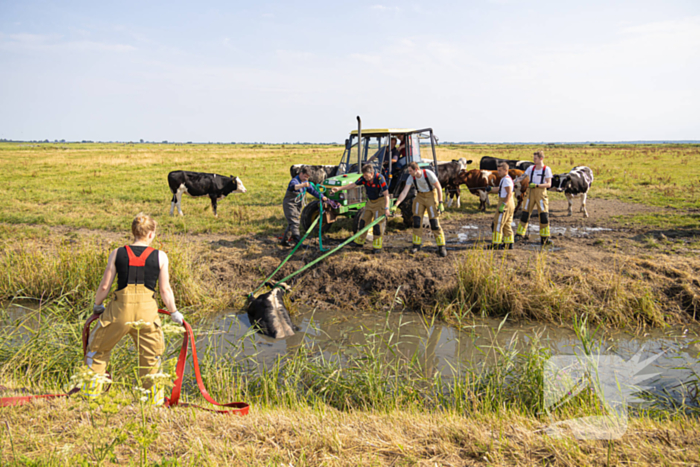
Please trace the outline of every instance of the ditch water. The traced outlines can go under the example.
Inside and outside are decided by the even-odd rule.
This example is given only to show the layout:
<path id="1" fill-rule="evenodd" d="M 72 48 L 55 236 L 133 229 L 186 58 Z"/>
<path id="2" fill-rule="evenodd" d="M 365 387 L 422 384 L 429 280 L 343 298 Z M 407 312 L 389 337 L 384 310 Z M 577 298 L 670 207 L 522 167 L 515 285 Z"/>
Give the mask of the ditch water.
<path id="1" fill-rule="evenodd" d="M 199 356 L 208 352 L 219 356 L 235 355 L 261 366 L 270 367 L 278 358 L 292 355 L 301 347 L 312 348 L 315 354 L 342 360 L 350 356 L 360 356 L 373 344 L 391 342 L 394 358 L 418 360 L 427 378 L 439 373 L 449 380 L 462 368 L 483 369 L 495 364 L 501 359 L 510 358 L 534 345 L 550 349 L 552 356 L 571 356 L 584 354 L 582 344 L 571 329 L 533 324 L 518 324 L 491 319 L 477 319 L 460 330 L 444 323 L 426 321 L 418 314 L 413 312 L 371 313 L 303 309 L 291 318 L 299 330 L 295 335 L 283 340 L 272 339 L 255 332 L 247 316 L 230 310 L 194 325 Z M 598 353 L 609 356 L 613 355 L 628 363 L 636 354 L 640 361 L 651 359 L 648 366 L 637 368 L 637 374 L 648 376 L 639 386 L 666 400 L 683 401 L 687 404 L 697 404 L 699 376 L 700 329 L 672 327 L 636 335 L 619 332 L 607 332 L 594 340 L 600 344 Z M 40 314 L 30 307 L 9 305 L 0 314 L 0 346 L 11 343 L 1 338 L 14 328 L 16 338 L 29 338 L 40 326 Z M 173 337 L 176 349 L 180 337 Z"/>
<path id="2" fill-rule="evenodd" d="M 221 355 L 236 347 L 241 354 L 254 359 L 260 364 L 271 365 L 276 358 L 292 354 L 301 346 L 309 346 L 329 357 L 359 354 L 379 338 L 393 343 L 397 358 L 418 359 L 427 377 L 440 373 L 444 379 L 453 377 L 459 368 L 487 368 L 506 356 L 527 351 L 532 344 L 550 348 L 552 356 L 568 356 L 583 355 L 583 346 L 573 331 L 565 328 L 532 324 L 513 324 L 492 319 L 478 319 L 461 330 L 443 323 L 424 321 L 420 315 L 412 312 L 380 314 L 374 313 L 349 313 L 339 310 L 304 310 L 291 319 L 300 330 L 293 336 L 284 340 L 276 340 L 253 332 L 246 314 L 224 313 L 201 325 L 207 335 L 200 335 L 200 344 Z M 697 391 L 700 380 L 700 346 L 699 329 L 694 330 L 682 327 L 648 332 L 638 336 L 620 332 L 607 333 L 598 338 L 600 355 L 615 356 L 628 363 L 636 355 L 641 362 L 650 359 L 648 366 L 638 368 L 638 375 L 648 376 L 639 386 L 665 399 L 685 400 L 697 400 Z"/>

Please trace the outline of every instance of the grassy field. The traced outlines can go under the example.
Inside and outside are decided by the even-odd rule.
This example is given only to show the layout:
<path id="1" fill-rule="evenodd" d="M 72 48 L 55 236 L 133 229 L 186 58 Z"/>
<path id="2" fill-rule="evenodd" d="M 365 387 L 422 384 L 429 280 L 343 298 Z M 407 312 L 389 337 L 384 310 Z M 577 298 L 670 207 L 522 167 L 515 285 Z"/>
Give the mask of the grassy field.
<path id="1" fill-rule="evenodd" d="M 52 144 L 0 143 L 0 193 L 4 201 L 0 207 L 0 222 L 54 225 L 124 231 L 135 214 L 141 210 L 154 215 L 167 232 L 244 234 L 249 233 L 278 234 L 285 226 L 281 203 L 289 176 L 289 166 L 296 163 L 321 164 L 337 163 L 342 153 L 340 146 L 237 145 Z M 623 146 L 567 146 L 545 147 L 547 164 L 557 172 L 567 172 L 575 165 L 589 165 L 597 178 L 591 195 L 671 208 L 668 212 L 633 218 L 634 222 L 681 228 L 699 228 L 700 213 L 687 211 L 700 207 L 700 165 L 700 145 L 627 145 Z M 183 198 L 183 218 L 168 216 L 171 196 L 166 179 L 168 171 L 181 169 L 240 176 L 248 190 L 247 194 L 230 196 L 219 204 L 219 219 L 214 219 L 207 198 Z M 438 159 L 446 160 L 461 157 L 473 160 L 476 168 L 482 156 L 530 160 L 532 152 L 542 146 L 471 145 L 467 146 L 439 146 Z M 475 204 L 475 198 L 467 196 L 470 203 Z"/>
<path id="2" fill-rule="evenodd" d="M 588 465 L 700 463 L 697 445 L 699 380 L 690 381 L 682 404 L 652 398 L 646 408 L 635 413 L 625 438 L 617 441 L 578 441 L 568 435 L 561 439 L 545 435 L 545 427 L 557 420 L 602 413 L 595 399 L 584 394 L 550 414 L 543 412 L 542 368 L 550 349 L 531 336 L 526 347 L 489 345 L 480 350 L 492 356 L 492 366 L 456 366 L 451 379 L 427 372 L 419 355 L 397 355 L 401 336 L 393 328 L 371 335 L 368 344 L 334 356 L 304 346 L 262 370 L 235 350 L 225 355 L 201 352 L 203 379 L 217 400 L 245 400 L 254 406 L 249 418 L 229 418 L 186 409 L 144 410 L 131 389 L 134 351 L 122 343 L 112 355 L 112 371 L 117 383 L 110 396 L 92 404 L 76 399 L 0 410 L 0 465 L 430 465 Z M 224 145 L 37 144 L 0 143 L 0 271 L 0 299 L 34 298 L 42 309 L 40 323 L 10 322 L 8 312 L 0 308 L 0 396 L 25 393 L 6 388 L 25 388 L 36 393 L 62 390 L 81 363 L 79 333 L 110 249 L 129 240 L 129 224 L 139 210 L 152 214 L 162 226 L 155 246 L 169 252 L 176 300 L 190 320 L 192 312 L 211 313 L 241 301 L 241 267 L 250 270 L 248 281 L 264 275 L 261 249 L 276 250 L 259 244 L 259 236 L 276 235 L 284 228 L 281 202 L 292 163 L 336 164 L 343 149 L 336 146 Z M 588 322 L 630 328 L 662 327 L 700 307 L 693 280 L 697 270 L 694 258 L 667 258 L 668 240 L 649 238 L 643 259 L 616 252 L 617 243 L 598 239 L 603 262 L 620 264 L 608 269 L 570 269 L 535 253 L 516 266 L 478 246 L 455 256 L 454 287 L 433 315 L 460 327 L 477 314 L 516 317 L 572 326 L 588 347 L 600 344 L 578 317 L 587 313 Z M 592 196 L 656 206 L 661 211 L 620 220 L 643 226 L 696 230 L 700 228 L 699 145 L 634 146 L 545 146 L 547 164 L 562 173 L 577 165 L 590 165 L 596 176 Z M 169 217 L 170 195 L 165 176 L 176 168 L 241 176 L 249 193 L 231 196 L 219 204 L 219 218 L 213 218 L 208 199 L 183 198 L 184 217 Z M 526 160 L 539 146 L 439 146 L 439 159 L 468 158 L 476 165 L 483 155 Z M 688 286 L 675 313 L 668 313 L 666 291 Z M 184 399 L 202 403 L 188 369 Z M 213 248 L 212 238 L 238 235 L 221 254 Z M 466 217 L 476 210 L 476 198 L 466 195 Z M 166 355 L 170 368 L 177 343 L 173 339 Z M 402 260 L 391 256 L 383 259 L 390 269 Z M 232 268 L 220 269 L 211 260 L 216 256 Z M 522 288 L 523 280 L 538 290 Z M 189 234 L 210 234 L 202 239 Z"/>

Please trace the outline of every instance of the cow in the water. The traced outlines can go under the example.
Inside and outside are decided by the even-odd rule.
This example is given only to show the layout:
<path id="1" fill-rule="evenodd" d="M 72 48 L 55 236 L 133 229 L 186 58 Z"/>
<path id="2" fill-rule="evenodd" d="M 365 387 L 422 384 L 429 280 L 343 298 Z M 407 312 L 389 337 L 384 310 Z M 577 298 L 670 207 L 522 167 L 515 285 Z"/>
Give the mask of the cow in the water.
<path id="1" fill-rule="evenodd" d="M 589 217 L 586 207 L 587 195 L 590 189 L 594 179 L 592 171 L 589 167 L 583 166 L 576 166 L 569 173 L 552 175 L 553 177 L 550 189 L 560 192 L 564 192 L 567 198 L 568 204 L 568 216 L 571 216 L 573 212 L 573 199 L 580 196 L 582 197 L 582 203 L 580 211 L 584 213 L 585 218 Z"/>
<path id="2" fill-rule="evenodd" d="M 263 334 L 276 339 L 286 338 L 294 335 L 296 329 L 290 318 L 289 313 L 284 304 L 283 298 L 285 293 L 290 289 L 286 284 L 282 283 L 270 291 L 259 296 L 250 303 L 247 311 L 250 322 L 252 326 L 257 326 Z"/>

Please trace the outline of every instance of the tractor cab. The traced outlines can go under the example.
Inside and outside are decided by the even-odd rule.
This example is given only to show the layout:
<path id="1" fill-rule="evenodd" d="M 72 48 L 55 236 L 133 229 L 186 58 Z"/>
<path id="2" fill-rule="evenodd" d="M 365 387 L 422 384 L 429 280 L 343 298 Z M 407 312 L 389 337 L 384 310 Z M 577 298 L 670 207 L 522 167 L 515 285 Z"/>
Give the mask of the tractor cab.
<path id="1" fill-rule="evenodd" d="M 340 205 L 336 210 L 328 206 L 324 207 L 324 217 L 323 222 L 324 230 L 340 216 L 359 218 L 367 200 L 363 186 L 331 194 L 332 188 L 349 184 L 358 180 L 362 175 L 362 167 L 367 164 L 372 164 L 376 173 L 384 175 L 388 184 L 392 206 L 403 189 L 409 174 L 406 166 L 415 161 L 421 167 L 435 169 L 437 162 L 435 148 L 437 141 L 431 128 L 419 130 L 411 129 L 364 129 L 352 130 L 345 142 L 345 148 L 338 167 L 337 175 L 326 179 L 321 187 L 326 197 L 335 201 Z M 301 227 L 310 226 L 319 212 L 318 202 L 312 202 L 303 210 L 301 218 Z M 411 199 L 415 195 L 413 187 L 406 200 L 400 208 L 408 207 L 410 213 Z M 411 218 L 404 214 L 404 225 L 410 226 Z M 396 145 L 392 146 L 392 138 L 396 138 Z"/>

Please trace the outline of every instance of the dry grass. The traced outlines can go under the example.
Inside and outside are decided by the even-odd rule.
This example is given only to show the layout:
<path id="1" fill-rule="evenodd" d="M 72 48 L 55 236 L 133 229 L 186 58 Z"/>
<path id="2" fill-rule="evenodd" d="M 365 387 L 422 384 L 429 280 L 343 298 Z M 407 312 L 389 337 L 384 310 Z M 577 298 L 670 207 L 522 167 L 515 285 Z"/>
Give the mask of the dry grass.
<path id="1" fill-rule="evenodd" d="M 633 420 L 623 438 L 610 444 L 606 441 L 581 441 L 571 438 L 553 439 L 541 432 L 548 422 L 504 410 L 502 413 L 467 417 L 452 413 L 423 413 L 400 411 L 388 413 L 364 412 L 340 412 L 324 407 L 313 409 L 285 410 L 253 410 L 248 417 L 222 416 L 192 409 L 154 410 L 148 412 L 147 423 L 157 424 L 158 440 L 151 446 L 149 460 L 155 465 L 329 465 L 562 465 L 656 465 L 697 464 L 700 460 L 697 443 L 700 425 L 697 419 L 681 418 L 675 421 L 657 421 L 646 418 Z M 0 428 L 0 461 L 5 465 L 26 465 L 33 461 L 46 465 L 75 465 L 94 462 L 91 446 L 109 441 L 114 430 L 123 429 L 138 413 L 137 409 L 128 407 L 112 418 L 106 428 L 99 419 L 94 430 L 85 402 L 76 400 L 39 403 L 18 408 L 0 409 L 3 424 Z M 132 437 L 116 449 L 116 461 L 104 465 L 122 465 L 137 458 L 138 448 Z"/>
<path id="2" fill-rule="evenodd" d="M 33 299 L 43 303 L 59 300 L 80 310 L 81 316 L 89 314 L 96 290 L 101 280 L 110 251 L 131 241 L 130 237 L 116 237 L 111 240 L 99 235 L 80 236 L 76 235 L 65 237 L 49 235 L 42 231 L 24 238 L 25 227 L 1 225 L 2 233 L 0 243 L 0 270 L 5 271 L 0 277 L 0 300 L 23 298 Z M 224 309 L 240 302 L 239 293 L 218 282 L 211 268 L 210 252 L 198 242 L 187 241 L 183 236 L 164 235 L 158 237 L 152 246 L 166 251 L 170 259 L 171 282 L 178 305 L 186 312 L 206 313 Z"/>
<path id="3" fill-rule="evenodd" d="M 457 266 L 457 286 L 450 296 L 455 300 L 442 310 L 443 315 L 451 322 L 454 316 L 462 316 L 466 313 L 477 313 L 483 316 L 509 316 L 516 319 L 527 319 L 564 325 L 570 324 L 576 316 L 586 315 L 591 323 L 603 323 L 613 328 L 630 327 L 640 329 L 648 327 L 658 327 L 679 322 L 682 313 L 664 313 L 669 307 L 661 307 L 663 296 L 654 290 L 638 276 L 633 278 L 628 272 L 632 261 L 628 258 L 616 258 L 622 263 L 604 271 L 593 266 L 584 269 L 574 268 L 562 273 L 555 273 L 548 263 L 547 253 L 538 254 L 523 264 L 508 262 L 508 255 L 497 254 L 479 249 L 471 249 L 463 256 Z"/>

